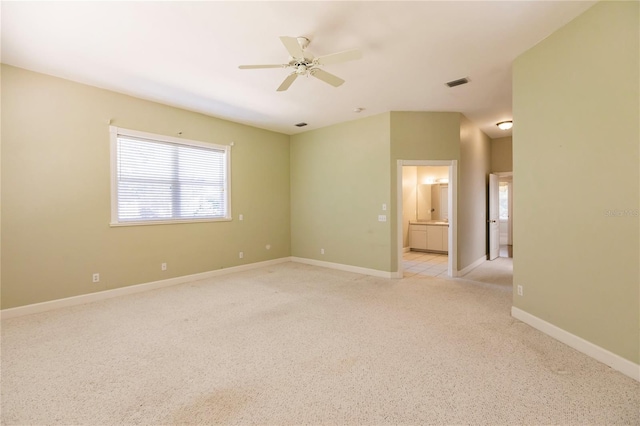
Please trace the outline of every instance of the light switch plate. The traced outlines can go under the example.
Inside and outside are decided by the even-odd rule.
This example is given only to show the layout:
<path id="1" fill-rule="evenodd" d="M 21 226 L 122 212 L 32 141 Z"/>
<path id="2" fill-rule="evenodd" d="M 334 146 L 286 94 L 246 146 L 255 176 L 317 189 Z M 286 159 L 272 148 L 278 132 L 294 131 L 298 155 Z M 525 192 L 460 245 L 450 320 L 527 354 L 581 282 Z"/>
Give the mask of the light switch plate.
<path id="1" fill-rule="evenodd" d="M 387 220 L 387 216 L 385 215 L 379 215 L 378 217 L 378 221 L 381 222 L 386 222 Z"/>

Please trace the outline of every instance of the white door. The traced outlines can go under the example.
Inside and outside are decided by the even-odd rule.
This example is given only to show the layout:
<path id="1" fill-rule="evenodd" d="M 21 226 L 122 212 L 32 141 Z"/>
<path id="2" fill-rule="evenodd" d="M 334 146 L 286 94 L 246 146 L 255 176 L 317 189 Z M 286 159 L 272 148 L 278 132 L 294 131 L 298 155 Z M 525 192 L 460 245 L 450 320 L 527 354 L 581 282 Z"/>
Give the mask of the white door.
<path id="1" fill-rule="evenodd" d="M 498 176 L 494 174 L 489 174 L 489 215 L 488 224 L 489 246 L 489 260 L 493 260 L 499 257 L 500 234 L 499 223 L 499 185 Z"/>

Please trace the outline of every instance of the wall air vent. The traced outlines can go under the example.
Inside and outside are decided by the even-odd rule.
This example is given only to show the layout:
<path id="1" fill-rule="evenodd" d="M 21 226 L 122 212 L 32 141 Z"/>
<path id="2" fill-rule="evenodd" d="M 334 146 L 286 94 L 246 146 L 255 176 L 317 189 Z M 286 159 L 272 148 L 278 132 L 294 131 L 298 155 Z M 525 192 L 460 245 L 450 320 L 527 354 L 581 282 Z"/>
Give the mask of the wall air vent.
<path id="1" fill-rule="evenodd" d="M 466 84 L 470 81 L 469 80 L 468 78 L 463 78 L 459 79 L 447 82 L 446 85 L 451 88 L 452 87 L 458 86 L 461 85 Z"/>
<path id="2" fill-rule="evenodd" d="M 300 127 L 308 126 L 306 125 L 308 124 L 304 122 L 300 122 L 300 123 L 295 124 L 295 126 Z"/>

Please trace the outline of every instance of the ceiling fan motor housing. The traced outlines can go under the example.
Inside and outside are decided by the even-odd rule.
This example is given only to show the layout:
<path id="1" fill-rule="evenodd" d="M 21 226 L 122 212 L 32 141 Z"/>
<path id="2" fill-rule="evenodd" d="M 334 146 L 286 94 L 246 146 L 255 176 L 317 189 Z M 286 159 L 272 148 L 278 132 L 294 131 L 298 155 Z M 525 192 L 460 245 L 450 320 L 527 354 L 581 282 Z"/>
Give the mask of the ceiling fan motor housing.
<path id="1" fill-rule="evenodd" d="M 296 38 L 302 50 L 306 49 L 308 46 L 310 42 L 311 41 L 307 38 L 301 36 Z"/>

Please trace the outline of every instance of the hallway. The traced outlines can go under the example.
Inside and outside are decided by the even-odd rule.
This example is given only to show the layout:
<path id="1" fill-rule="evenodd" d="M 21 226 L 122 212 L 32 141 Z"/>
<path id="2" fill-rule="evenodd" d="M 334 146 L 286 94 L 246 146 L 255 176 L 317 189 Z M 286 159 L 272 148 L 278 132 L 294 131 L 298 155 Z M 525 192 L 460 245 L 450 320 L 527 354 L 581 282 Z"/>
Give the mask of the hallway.
<path id="1" fill-rule="evenodd" d="M 511 287 L 513 284 L 513 262 L 512 258 L 497 257 L 497 259 L 485 262 L 460 278 L 475 281 Z"/>

